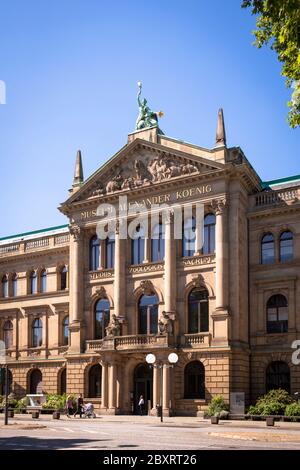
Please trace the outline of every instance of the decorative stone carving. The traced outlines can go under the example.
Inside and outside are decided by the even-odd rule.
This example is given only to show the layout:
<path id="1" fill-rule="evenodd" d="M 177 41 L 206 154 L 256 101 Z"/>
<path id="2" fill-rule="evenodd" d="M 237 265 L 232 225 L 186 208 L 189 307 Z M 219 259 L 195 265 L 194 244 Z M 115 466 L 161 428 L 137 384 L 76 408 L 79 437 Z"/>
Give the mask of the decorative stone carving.
<path id="1" fill-rule="evenodd" d="M 138 156 L 122 163 L 111 169 L 110 173 L 107 177 L 106 183 L 102 184 L 102 181 L 88 196 L 92 197 L 106 194 L 110 194 L 117 191 L 136 188 L 170 179 L 174 177 L 199 173 L 200 169 L 200 165 L 193 162 L 183 161 L 179 158 L 173 157 L 163 154 L 159 156 L 155 156 L 151 153 L 142 151 Z"/>
<path id="2" fill-rule="evenodd" d="M 102 286 L 100 287 L 95 290 L 95 294 L 100 297 L 105 298 L 106 298 L 106 291 L 104 287 L 105 286 Z"/>
<path id="3" fill-rule="evenodd" d="M 219 199 L 213 200 L 211 204 L 212 208 L 216 215 L 221 215 L 225 210 L 227 206 L 227 199 L 225 198 L 221 198 L 223 199 Z"/>
<path id="4" fill-rule="evenodd" d="M 143 282 L 142 280 L 140 286 L 142 291 L 144 295 L 150 295 L 154 293 L 154 288 L 152 282 L 148 280 L 144 280 Z"/>
<path id="5" fill-rule="evenodd" d="M 204 283 L 204 280 L 202 276 L 200 275 L 198 275 L 193 277 L 192 282 L 193 286 L 198 288 L 203 287 Z"/>
<path id="6" fill-rule="evenodd" d="M 164 311 L 163 311 L 161 316 L 158 322 L 158 326 L 159 332 L 160 335 L 167 334 L 172 334 L 173 332 L 173 323 L 168 313 Z"/>
<path id="7" fill-rule="evenodd" d="M 79 241 L 81 239 L 82 235 L 82 230 L 80 226 L 75 224 L 71 225 L 70 224 L 69 229 L 71 234 L 74 238 L 75 241 Z"/>
<path id="8" fill-rule="evenodd" d="M 108 337 L 115 336 L 120 336 L 121 330 L 121 325 L 116 315 L 114 314 L 112 314 L 112 316 L 111 320 L 109 324 L 106 328 L 106 334 Z"/>

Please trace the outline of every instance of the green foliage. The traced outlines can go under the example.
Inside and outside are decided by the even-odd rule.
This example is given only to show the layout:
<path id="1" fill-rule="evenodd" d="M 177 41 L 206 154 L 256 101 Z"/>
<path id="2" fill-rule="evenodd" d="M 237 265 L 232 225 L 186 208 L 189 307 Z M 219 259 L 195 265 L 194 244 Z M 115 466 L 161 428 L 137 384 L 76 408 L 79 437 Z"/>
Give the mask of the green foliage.
<path id="1" fill-rule="evenodd" d="M 60 410 L 64 409 L 66 404 L 66 394 L 61 395 L 53 394 L 48 394 L 46 398 L 46 401 L 42 406 L 43 409 Z"/>
<path id="2" fill-rule="evenodd" d="M 223 411 L 228 411 L 229 408 L 225 401 L 224 397 L 221 395 L 215 395 L 212 399 L 209 405 L 208 410 L 207 412 L 208 416 L 219 416 L 219 414 Z"/>
<path id="3" fill-rule="evenodd" d="M 26 397 L 23 398 L 17 401 L 17 403 L 15 407 L 16 410 L 19 411 L 26 409 L 28 402 L 28 398 Z"/>
<path id="4" fill-rule="evenodd" d="M 274 415 L 284 415 L 286 407 L 291 404 L 293 400 L 287 391 L 281 389 L 276 390 L 272 390 L 262 397 L 259 398 L 254 406 L 250 406 L 247 415 L 259 415 L 263 416 Z"/>
<path id="5" fill-rule="evenodd" d="M 300 416 L 300 403 L 292 403 L 288 405 L 287 404 L 285 411 L 285 416 Z"/>
<path id="6" fill-rule="evenodd" d="M 282 74 L 286 79 L 286 86 L 294 89 L 288 104 L 290 110 L 288 114 L 288 121 L 290 126 L 294 128 L 300 125 L 300 4 L 299 0 L 243 0 L 242 5 L 243 8 L 252 8 L 252 15 L 257 15 L 256 24 L 257 28 L 254 32 L 255 38 L 255 44 L 259 49 L 264 45 L 270 45 L 271 49 L 277 53 L 278 59 L 282 64 Z"/>

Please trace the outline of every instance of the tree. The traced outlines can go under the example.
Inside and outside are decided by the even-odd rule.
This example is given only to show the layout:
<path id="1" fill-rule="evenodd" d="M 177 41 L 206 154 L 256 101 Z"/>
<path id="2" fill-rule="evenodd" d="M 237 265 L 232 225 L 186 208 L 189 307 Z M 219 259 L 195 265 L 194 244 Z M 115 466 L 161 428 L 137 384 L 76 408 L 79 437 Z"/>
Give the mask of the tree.
<path id="1" fill-rule="evenodd" d="M 243 0 L 242 8 L 252 8 L 252 14 L 257 16 L 256 23 L 257 29 L 254 31 L 256 47 L 260 48 L 264 45 L 270 45 L 271 49 L 276 52 L 279 60 L 283 64 L 281 73 L 286 79 L 286 86 L 294 90 L 291 95 L 291 99 L 288 103 L 290 110 L 288 114 L 288 121 L 290 126 L 294 128 L 300 125 L 300 0 Z"/>

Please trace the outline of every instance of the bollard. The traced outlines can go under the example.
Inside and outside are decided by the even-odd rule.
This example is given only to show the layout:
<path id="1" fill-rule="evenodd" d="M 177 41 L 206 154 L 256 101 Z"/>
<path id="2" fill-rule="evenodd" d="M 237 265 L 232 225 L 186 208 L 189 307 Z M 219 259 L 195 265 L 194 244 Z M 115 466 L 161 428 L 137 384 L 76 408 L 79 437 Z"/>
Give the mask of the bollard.
<path id="1" fill-rule="evenodd" d="M 39 417 L 40 412 L 38 411 L 33 411 L 32 414 L 32 419 L 38 419 Z"/>

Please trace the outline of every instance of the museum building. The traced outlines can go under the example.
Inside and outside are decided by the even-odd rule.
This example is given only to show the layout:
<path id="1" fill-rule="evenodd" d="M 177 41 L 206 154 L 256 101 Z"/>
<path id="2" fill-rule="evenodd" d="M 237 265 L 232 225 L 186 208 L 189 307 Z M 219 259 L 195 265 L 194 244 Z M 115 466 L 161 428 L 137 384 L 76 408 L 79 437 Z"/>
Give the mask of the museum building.
<path id="1" fill-rule="evenodd" d="M 136 413 L 139 395 L 143 395 L 152 413 L 160 401 L 165 415 L 195 415 L 205 409 L 214 395 L 221 394 L 229 401 L 230 392 L 244 392 L 248 404 L 272 388 L 282 387 L 293 393 L 300 390 L 300 367 L 292 363 L 292 342 L 300 337 L 300 175 L 267 182 L 262 181 L 239 147 L 227 147 L 223 113 L 219 110 L 215 147 L 208 149 L 166 136 L 157 125 L 139 128 L 128 136 L 127 144 L 85 181 L 80 150 L 76 156 L 74 180 L 67 199 L 58 209 L 66 216 L 68 224 L 0 239 L 0 339 L 4 340 L 9 362 L 10 390 L 18 397 L 36 393 L 83 394 L 85 400 L 93 402 L 98 413 Z M 98 238 L 99 205 L 108 203 L 117 208 L 120 196 L 127 196 L 129 205 L 144 204 L 150 212 L 153 204 L 174 203 L 194 207 L 198 202 L 204 206 L 203 244 L 200 250 L 185 234 L 185 226 L 195 230 L 195 215 L 182 222 L 182 239 L 174 238 L 174 216 L 163 222 L 159 215 L 157 224 L 144 230 L 138 226 L 135 238 L 122 239 L 119 226 L 105 239 Z M 149 367 L 145 358 L 150 352 L 156 356 L 156 367 Z M 179 361 L 171 368 L 167 357 L 175 351 Z"/>

